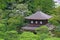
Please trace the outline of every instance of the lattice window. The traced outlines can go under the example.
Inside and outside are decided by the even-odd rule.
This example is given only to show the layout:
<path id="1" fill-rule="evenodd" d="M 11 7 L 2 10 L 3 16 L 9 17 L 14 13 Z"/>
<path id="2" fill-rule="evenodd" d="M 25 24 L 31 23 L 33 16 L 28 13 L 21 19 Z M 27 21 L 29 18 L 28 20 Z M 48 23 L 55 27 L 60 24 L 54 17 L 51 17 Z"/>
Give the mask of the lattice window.
<path id="1" fill-rule="evenodd" d="M 32 24 L 35 22 L 31 21 Z"/>
<path id="2" fill-rule="evenodd" d="M 38 22 L 39 21 L 35 21 L 36 25 Z"/>
<path id="3" fill-rule="evenodd" d="M 42 21 L 40 21 L 40 24 L 42 24 Z"/>

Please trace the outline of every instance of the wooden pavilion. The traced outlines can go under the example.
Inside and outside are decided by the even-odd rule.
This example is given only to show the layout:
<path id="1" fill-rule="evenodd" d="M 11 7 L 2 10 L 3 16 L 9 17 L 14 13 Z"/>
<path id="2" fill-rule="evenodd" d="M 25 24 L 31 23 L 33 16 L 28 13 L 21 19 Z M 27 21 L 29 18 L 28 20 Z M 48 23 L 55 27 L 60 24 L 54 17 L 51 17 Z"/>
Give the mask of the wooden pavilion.
<path id="1" fill-rule="evenodd" d="M 38 27 L 42 25 L 44 25 L 48 24 L 48 18 L 49 20 L 52 16 L 46 14 L 40 11 L 37 11 L 37 12 L 27 17 L 24 18 L 28 21 L 28 24 L 26 26 L 22 27 L 22 30 L 30 30 L 30 31 L 34 30 Z"/>

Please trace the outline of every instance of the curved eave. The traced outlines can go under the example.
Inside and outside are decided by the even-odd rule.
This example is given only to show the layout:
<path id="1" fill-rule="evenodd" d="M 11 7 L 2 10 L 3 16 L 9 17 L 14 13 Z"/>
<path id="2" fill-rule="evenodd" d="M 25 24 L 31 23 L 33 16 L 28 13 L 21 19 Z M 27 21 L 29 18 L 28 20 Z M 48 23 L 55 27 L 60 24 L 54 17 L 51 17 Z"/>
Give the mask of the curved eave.
<path id="1" fill-rule="evenodd" d="M 25 17 L 25 19 L 32 20 L 47 20 L 51 18 L 52 18 L 52 16 L 49 18 L 44 18 L 46 19 L 40 18 L 42 19 L 38 18 L 40 19 L 36 18 L 33 18 Z"/>

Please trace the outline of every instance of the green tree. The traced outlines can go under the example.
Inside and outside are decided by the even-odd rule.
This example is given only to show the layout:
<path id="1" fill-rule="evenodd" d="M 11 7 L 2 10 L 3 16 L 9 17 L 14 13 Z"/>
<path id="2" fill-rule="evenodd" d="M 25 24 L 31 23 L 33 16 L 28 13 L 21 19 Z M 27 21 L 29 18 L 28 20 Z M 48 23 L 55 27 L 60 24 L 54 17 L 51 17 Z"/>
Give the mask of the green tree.
<path id="1" fill-rule="evenodd" d="M 17 27 L 19 27 L 19 28 L 23 26 L 24 24 L 24 17 L 20 15 L 19 16 L 15 16 L 11 18 L 9 18 L 8 23 L 7 27 L 8 25 L 8 30 L 16 30 Z M 21 18 L 22 18 L 22 19 L 21 20 Z"/>
<path id="2" fill-rule="evenodd" d="M 0 9 L 5 9 L 7 5 L 6 4 L 5 0 L 0 0 Z"/>
<path id="3" fill-rule="evenodd" d="M 5 32 L 6 30 L 6 25 L 5 24 L 1 24 L 0 22 L 0 30 L 1 32 Z"/>
<path id="4" fill-rule="evenodd" d="M 52 19 L 50 19 L 50 22 L 53 24 L 58 26 L 60 23 L 60 18 L 59 20 L 60 16 L 60 10 L 59 12 L 60 8 L 59 6 L 58 8 L 56 8 L 50 11 L 51 16 L 52 14 Z"/>
<path id="5" fill-rule="evenodd" d="M 9 31 L 5 32 L 5 35 L 4 40 L 18 40 L 18 36 L 19 38 L 17 31 L 11 30 L 13 31 Z"/>
<path id="6" fill-rule="evenodd" d="M 54 1 L 52 0 L 32 0 L 28 3 L 29 5 L 29 9 L 34 12 L 35 11 L 40 10 L 47 13 L 54 8 Z"/>
<path id="7" fill-rule="evenodd" d="M 60 26 L 56 26 L 56 27 L 52 33 L 56 34 L 55 35 L 55 36 L 60 37 Z"/>
<path id="8" fill-rule="evenodd" d="M 31 11 L 29 11 L 28 6 L 28 4 L 18 4 L 16 7 L 16 12 L 20 13 L 20 15 L 27 16 L 29 16 L 31 13 Z"/>

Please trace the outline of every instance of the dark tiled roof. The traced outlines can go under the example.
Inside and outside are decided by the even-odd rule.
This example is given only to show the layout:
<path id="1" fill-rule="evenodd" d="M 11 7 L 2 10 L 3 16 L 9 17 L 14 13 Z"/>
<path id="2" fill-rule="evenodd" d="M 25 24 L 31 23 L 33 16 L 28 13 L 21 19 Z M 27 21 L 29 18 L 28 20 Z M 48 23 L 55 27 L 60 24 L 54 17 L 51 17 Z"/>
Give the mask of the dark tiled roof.
<path id="1" fill-rule="evenodd" d="M 31 15 L 27 17 L 24 18 L 29 19 L 39 20 L 43 20 L 51 18 L 52 16 L 46 14 L 40 11 L 35 12 L 37 13 Z"/>

